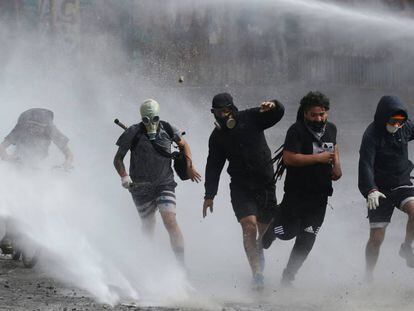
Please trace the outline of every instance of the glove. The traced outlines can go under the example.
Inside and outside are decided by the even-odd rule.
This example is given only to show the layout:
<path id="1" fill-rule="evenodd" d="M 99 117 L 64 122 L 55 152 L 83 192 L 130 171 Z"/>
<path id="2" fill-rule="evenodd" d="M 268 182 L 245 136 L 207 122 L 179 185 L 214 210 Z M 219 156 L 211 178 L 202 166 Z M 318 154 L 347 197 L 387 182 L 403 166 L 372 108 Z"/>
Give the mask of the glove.
<path id="1" fill-rule="evenodd" d="M 121 177 L 121 182 L 123 187 L 127 189 L 129 189 L 131 187 L 133 183 L 129 175 L 124 175 L 126 176 Z"/>
<path id="2" fill-rule="evenodd" d="M 386 196 L 385 195 L 377 190 L 375 190 L 368 194 L 367 199 L 367 206 L 368 210 L 375 210 L 379 205 L 379 200 L 380 198 L 384 198 L 385 200 Z"/>

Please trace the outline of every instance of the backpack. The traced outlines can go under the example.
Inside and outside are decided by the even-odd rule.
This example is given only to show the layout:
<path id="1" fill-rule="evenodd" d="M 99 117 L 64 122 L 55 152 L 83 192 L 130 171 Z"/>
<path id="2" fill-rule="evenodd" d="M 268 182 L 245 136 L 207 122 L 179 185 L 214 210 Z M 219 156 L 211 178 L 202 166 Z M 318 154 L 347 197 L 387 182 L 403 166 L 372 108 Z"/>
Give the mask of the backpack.
<path id="1" fill-rule="evenodd" d="M 153 141 L 151 141 L 153 148 L 162 156 L 173 160 L 173 167 L 176 173 L 181 180 L 188 180 L 189 178 L 187 171 L 187 165 L 189 160 L 183 152 L 179 151 L 175 151 L 171 153 L 166 151 L 158 145 Z M 136 146 L 138 144 L 139 140 L 145 131 L 144 125 L 140 122 L 138 131 L 132 141 L 130 149 L 132 151 Z M 174 135 L 171 125 L 168 122 L 160 120 L 161 125 L 165 129 L 172 142 Z"/>

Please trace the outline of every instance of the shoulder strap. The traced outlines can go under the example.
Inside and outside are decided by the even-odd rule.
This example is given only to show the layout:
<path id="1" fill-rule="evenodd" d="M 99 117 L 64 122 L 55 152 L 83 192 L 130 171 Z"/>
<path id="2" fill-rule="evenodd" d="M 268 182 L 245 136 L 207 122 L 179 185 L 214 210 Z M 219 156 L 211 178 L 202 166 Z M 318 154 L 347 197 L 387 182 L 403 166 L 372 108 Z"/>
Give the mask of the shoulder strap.
<path id="1" fill-rule="evenodd" d="M 174 158 L 175 154 L 174 153 L 170 153 L 165 150 L 160 146 L 156 144 L 153 140 L 150 141 L 155 151 L 156 151 L 162 156 L 168 158 Z M 138 143 L 144 132 L 143 124 L 141 123 L 140 122 L 139 127 L 139 128 L 137 132 L 132 141 L 131 145 L 130 150 L 133 151 Z M 172 130 L 171 125 L 167 122 L 163 121 L 159 121 L 162 122 L 163 126 L 167 133 L 170 137 L 172 140 L 173 133 L 172 135 Z"/>
<path id="2" fill-rule="evenodd" d="M 141 123 L 140 122 L 138 130 L 133 139 L 131 143 L 130 150 L 133 151 L 137 145 L 141 137 L 144 132 L 142 126 L 143 128 L 143 124 Z"/>
<path id="3" fill-rule="evenodd" d="M 160 122 L 167 133 L 170 137 L 171 140 L 173 140 L 174 136 L 173 130 L 171 126 L 168 122 L 161 120 Z"/>

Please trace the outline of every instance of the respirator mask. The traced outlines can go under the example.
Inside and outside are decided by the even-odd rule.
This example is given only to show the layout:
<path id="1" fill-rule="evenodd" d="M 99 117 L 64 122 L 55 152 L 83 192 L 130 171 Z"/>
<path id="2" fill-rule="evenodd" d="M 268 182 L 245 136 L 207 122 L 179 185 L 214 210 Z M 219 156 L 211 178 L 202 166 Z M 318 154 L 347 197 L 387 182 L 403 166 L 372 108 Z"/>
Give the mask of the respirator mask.
<path id="1" fill-rule="evenodd" d="M 210 110 L 212 112 L 214 116 L 216 121 L 214 123 L 217 129 L 224 129 L 222 128 L 232 129 L 236 126 L 236 121 L 233 116 L 232 111 L 229 110 L 225 108 L 219 109 L 214 109 L 214 108 Z"/>
<path id="2" fill-rule="evenodd" d="M 159 114 L 159 110 L 160 110 L 158 102 L 152 99 L 147 99 L 147 100 L 143 102 L 140 108 L 141 119 L 146 129 L 148 136 L 150 140 L 154 140 L 156 136 L 160 120 Z"/>

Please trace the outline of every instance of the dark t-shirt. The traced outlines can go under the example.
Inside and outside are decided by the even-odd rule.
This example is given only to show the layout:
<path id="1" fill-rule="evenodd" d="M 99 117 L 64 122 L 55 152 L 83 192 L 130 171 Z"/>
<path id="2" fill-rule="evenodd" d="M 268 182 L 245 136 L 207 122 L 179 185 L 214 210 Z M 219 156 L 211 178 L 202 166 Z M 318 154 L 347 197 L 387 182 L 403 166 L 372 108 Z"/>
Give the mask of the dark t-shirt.
<path id="1" fill-rule="evenodd" d="M 174 175 L 171 166 L 171 159 L 160 155 L 154 148 L 148 137 L 145 133 L 141 123 L 130 126 L 122 135 L 121 135 L 116 143 L 120 148 L 126 151 L 132 148 L 129 171 L 131 178 L 135 183 L 151 183 L 154 187 L 170 185 L 174 189 L 176 185 L 174 181 Z M 173 133 L 172 139 L 161 123 L 154 142 L 161 147 L 167 152 L 171 153 L 171 145 L 173 141 L 179 142 L 181 138 L 181 131 L 173 125 L 170 125 Z M 138 141 L 135 137 L 139 137 Z"/>
<path id="2" fill-rule="evenodd" d="M 35 122 L 25 122 L 23 123 L 18 123 L 13 129 L 4 139 L 16 147 L 14 154 L 24 163 L 32 163 L 37 164 L 35 163 L 47 157 L 49 148 L 52 141 L 61 151 L 66 147 L 69 140 L 54 124 L 48 125 Z"/>
<path id="3" fill-rule="evenodd" d="M 333 193 L 331 176 L 332 170 L 332 164 L 315 164 L 313 165 L 299 167 L 287 166 L 287 173 L 284 188 L 285 192 L 303 194 L 320 194 L 329 196 Z M 287 133 L 284 145 L 284 149 L 293 153 L 308 154 L 315 154 L 323 152 L 325 150 L 332 150 L 336 143 L 337 130 L 335 125 L 329 122 L 327 123 L 324 135 L 318 140 L 310 130 L 305 126 L 303 122 L 295 122 L 289 129 Z"/>

